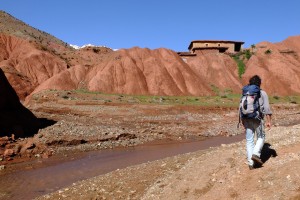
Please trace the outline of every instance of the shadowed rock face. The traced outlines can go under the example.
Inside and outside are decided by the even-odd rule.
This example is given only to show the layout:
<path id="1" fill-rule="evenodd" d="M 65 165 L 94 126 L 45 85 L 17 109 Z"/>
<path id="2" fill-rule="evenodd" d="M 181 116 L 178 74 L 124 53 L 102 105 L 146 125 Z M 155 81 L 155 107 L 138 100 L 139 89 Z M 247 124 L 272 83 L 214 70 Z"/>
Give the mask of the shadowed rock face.
<path id="1" fill-rule="evenodd" d="M 17 137 L 24 137 L 31 136 L 37 132 L 39 128 L 39 122 L 37 118 L 26 108 L 20 103 L 19 98 L 16 93 L 12 87 L 9 83 L 1 68 L 0 71 L 0 127 L 0 136 L 9 136 L 13 134 Z"/>

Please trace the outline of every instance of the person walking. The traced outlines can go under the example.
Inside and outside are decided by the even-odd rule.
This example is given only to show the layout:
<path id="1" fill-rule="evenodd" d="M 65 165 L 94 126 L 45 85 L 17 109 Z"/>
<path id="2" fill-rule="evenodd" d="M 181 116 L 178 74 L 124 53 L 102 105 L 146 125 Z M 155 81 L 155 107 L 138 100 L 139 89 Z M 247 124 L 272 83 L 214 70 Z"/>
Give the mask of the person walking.
<path id="1" fill-rule="evenodd" d="M 240 107 L 240 117 L 246 133 L 246 144 L 248 165 L 250 170 L 263 165 L 263 163 L 260 157 L 261 155 L 261 151 L 263 147 L 265 140 L 265 126 L 269 129 L 271 128 L 271 120 L 272 112 L 269 104 L 269 100 L 268 96 L 266 92 L 260 88 L 261 84 L 261 78 L 257 75 L 255 75 L 249 79 L 249 84 L 243 88 L 243 96 L 241 100 Z M 256 91 L 256 95 L 253 95 L 253 91 Z M 255 134 L 256 136 L 256 143 L 255 140 Z M 257 103 L 255 102 L 257 97 Z"/>

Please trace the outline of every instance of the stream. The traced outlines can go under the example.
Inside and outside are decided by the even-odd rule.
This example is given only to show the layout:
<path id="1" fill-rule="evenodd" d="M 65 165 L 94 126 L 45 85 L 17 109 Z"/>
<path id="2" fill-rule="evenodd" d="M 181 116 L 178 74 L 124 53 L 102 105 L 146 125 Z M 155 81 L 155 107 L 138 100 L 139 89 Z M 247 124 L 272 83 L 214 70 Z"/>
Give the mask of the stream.
<path id="1" fill-rule="evenodd" d="M 20 199 L 25 200 L 30 199 L 53 192 L 70 185 L 75 182 L 93 177 L 130 166 L 160 159 L 181 154 L 202 150 L 221 145 L 235 142 L 243 140 L 245 135 L 241 134 L 241 135 L 230 137 L 220 137 L 222 136 L 208 138 L 200 141 L 170 142 L 155 144 L 140 145 L 135 147 L 111 149 L 87 152 L 75 159 L 66 161 L 60 161 L 53 164 L 53 160 L 49 159 L 43 159 L 43 161 L 33 161 L 36 162 L 43 162 L 43 167 L 36 168 L 18 171 L 6 174 L 0 176 L 0 199 Z"/>

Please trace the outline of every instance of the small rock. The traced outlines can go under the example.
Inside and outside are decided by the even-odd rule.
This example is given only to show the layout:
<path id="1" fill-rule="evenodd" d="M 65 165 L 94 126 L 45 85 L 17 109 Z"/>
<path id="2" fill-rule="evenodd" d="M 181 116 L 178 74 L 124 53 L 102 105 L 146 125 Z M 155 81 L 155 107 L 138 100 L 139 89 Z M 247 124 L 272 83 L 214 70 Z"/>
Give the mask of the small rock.
<path id="1" fill-rule="evenodd" d="M 42 156 L 39 154 L 35 154 L 36 159 L 37 158 L 40 158 Z"/>
<path id="2" fill-rule="evenodd" d="M 12 149 L 6 149 L 4 152 L 4 157 L 10 157 L 14 155 L 14 150 Z"/>

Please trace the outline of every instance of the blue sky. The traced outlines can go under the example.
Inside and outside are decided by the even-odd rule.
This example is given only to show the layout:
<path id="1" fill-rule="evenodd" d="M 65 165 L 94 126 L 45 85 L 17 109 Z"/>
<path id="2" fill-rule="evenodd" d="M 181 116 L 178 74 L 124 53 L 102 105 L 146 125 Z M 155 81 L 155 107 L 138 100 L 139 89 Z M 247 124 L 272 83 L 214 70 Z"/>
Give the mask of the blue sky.
<path id="1" fill-rule="evenodd" d="M 171 49 L 175 51 L 186 51 L 191 40 L 233 40 L 245 42 L 244 48 L 263 41 L 279 42 L 290 36 L 300 35 L 300 0 L 253 0 L 249 1 L 237 0 L 143 0 L 45 0 L 1 0 L 0 9 L 3 10 L 26 23 L 34 27 L 44 31 L 70 44 L 81 46 L 85 44 L 103 45 L 114 49 L 129 48 L 136 46 L 153 49 L 162 47 Z"/>

